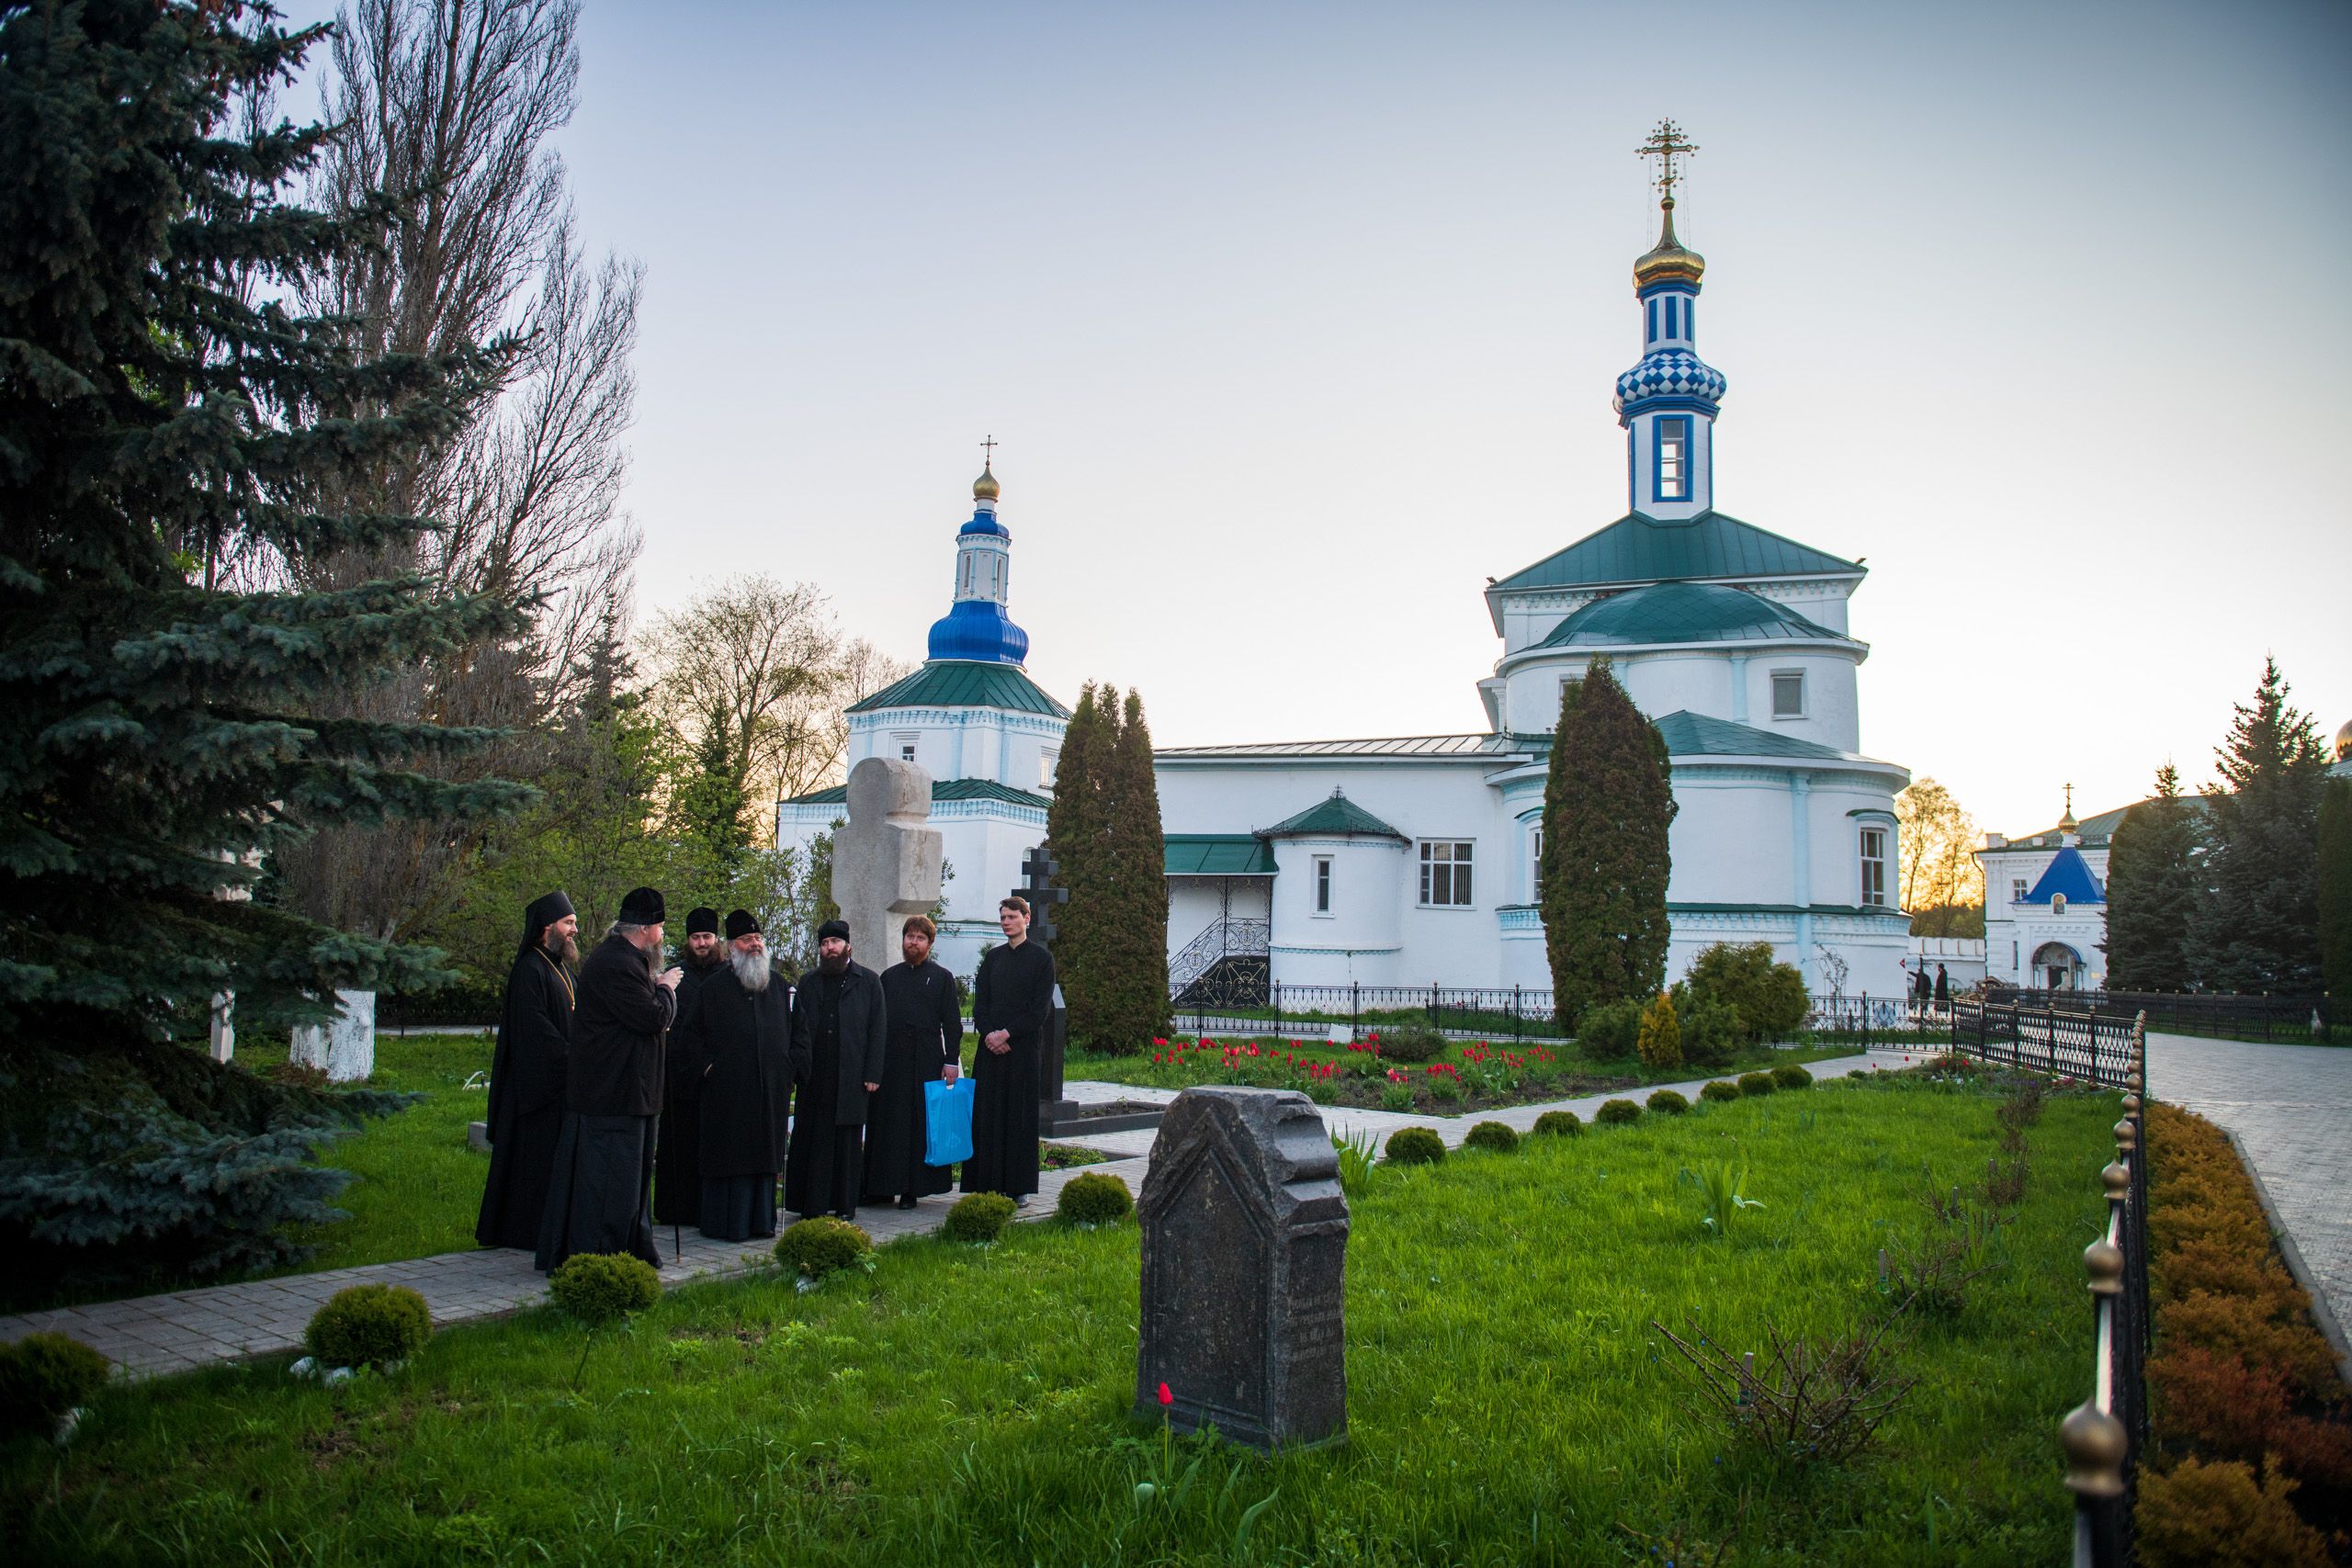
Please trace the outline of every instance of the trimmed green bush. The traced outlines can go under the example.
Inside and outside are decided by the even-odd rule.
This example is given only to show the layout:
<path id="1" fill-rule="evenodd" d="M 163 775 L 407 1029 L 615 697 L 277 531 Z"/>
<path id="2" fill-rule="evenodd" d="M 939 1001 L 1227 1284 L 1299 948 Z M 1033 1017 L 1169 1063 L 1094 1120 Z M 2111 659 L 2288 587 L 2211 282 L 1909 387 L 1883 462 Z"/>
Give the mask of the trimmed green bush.
<path id="1" fill-rule="evenodd" d="M 1815 1079 L 1803 1066 L 1795 1064 L 1782 1064 L 1770 1069 L 1770 1076 L 1778 1089 L 1791 1090 L 1810 1088 Z"/>
<path id="2" fill-rule="evenodd" d="M 64 1335 L 39 1331 L 0 1349 L 0 1436 L 20 1434 L 52 1435 L 69 1412 L 86 1404 L 110 1377 L 110 1364 L 101 1353 Z"/>
<path id="3" fill-rule="evenodd" d="M 549 1277 L 550 1293 L 556 1306 L 581 1322 L 594 1327 L 651 1307 L 661 1296 L 662 1287 L 656 1269 L 642 1259 L 627 1254 L 577 1254 L 557 1268 Z"/>
<path id="4" fill-rule="evenodd" d="M 1666 992 L 1660 991 L 1644 1009 L 1638 1029 L 1636 1049 L 1644 1064 L 1654 1069 L 1679 1067 L 1683 1060 L 1680 1028 L 1672 999 Z"/>
<path id="5" fill-rule="evenodd" d="M 1075 1224 L 1107 1224 L 1124 1223 L 1134 1211 L 1133 1196 L 1122 1177 L 1101 1172 L 1089 1172 L 1072 1179 L 1061 1190 L 1057 1210 L 1058 1217 Z"/>
<path id="6" fill-rule="evenodd" d="M 1754 1071 L 1740 1075 L 1737 1080 L 1737 1088 L 1744 1096 L 1760 1096 L 1771 1094 L 1777 1087 L 1770 1073 L 1760 1071 Z"/>
<path id="7" fill-rule="evenodd" d="M 1465 1137 L 1465 1145 L 1499 1153 L 1514 1153 L 1519 1146 L 1520 1135 L 1516 1130 L 1502 1122 L 1489 1120 L 1478 1122 L 1471 1128 Z"/>
<path id="8" fill-rule="evenodd" d="M 1678 1115 L 1687 1112 L 1690 1108 L 1689 1100 L 1678 1091 L 1664 1089 L 1652 1092 L 1646 1099 L 1647 1109 L 1653 1112 Z"/>
<path id="9" fill-rule="evenodd" d="M 814 1281 L 860 1264 L 872 1248 L 871 1237 L 858 1225 L 833 1216 L 816 1216 L 796 1222 L 782 1233 L 774 1250 L 777 1260 L 787 1269 Z"/>
<path id="10" fill-rule="evenodd" d="M 1564 1110 L 1546 1111 L 1539 1115 L 1532 1129 L 1532 1134 L 1542 1136 L 1577 1135 L 1585 1132 L 1584 1124 L 1575 1112 Z"/>
<path id="11" fill-rule="evenodd" d="M 1589 1009 L 1579 1021 L 1576 1043 L 1586 1056 L 1595 1059 L 1613 1059 L 1632 1055 L 1635 1052 L 1644 1010 L 1643 1002 L 1630 998 Z"/>
<path id="12" fill-rule="evenodd" d="M 1731 1008 L 1738 1017 L 1741 1034 L 1749 1042 L 1779 1038 L 1797 1029 L 1804 1021 L 1810 1002 L 1799 969 L 1776 960 L 1769 942 L 1713 944 L 1696 956 L 1687 976 L 1691 994 Z"/>
<path id="13" fill-rule="evenodd" d="M 1742 1097 L 1738 1084 L 1728 1080 L 1712 1080 L 1703 1085 L 1700 1092 L 1702 1100 L 1710 1102 L 1721 1102 L 1736 1100 Z"/>
<path id="14" fill-rule="evenodd" d="M 1442 1056 L 1447 1042 L 1442 1034 L 1431 1024 L 1422 1020 L 1412 1019 L 1383 1025 L 1374 1036 L 1381 1060 L 1394 1064 L 1417 1065 L 1436 1061 Z"/>
<path id="15" fill-rule="evenodd" d="M 1642 1107 L 1634 1101 L 1627 1099 L 1612 1099 L 1603 1103 L 1594 1114 L 1595 1123 L 1609 1124 L 1621 1124 L 1636 1121 L 1642 1113 Z"/>
<path id="16" fill-rule="evenodd" d="M 420 1293 L 406 1286 L 368 1284 L 349 1287 L 336 1292 L 313 1315 L 306 1327 L 305 1343 L 311 1354 L 328 1366 L 371 1366 L 380 1368 L 406 1359 L 423 1348 L 433 1332 L 429 1307 Z"/>
<path id="17" fill-rule="evenodd" d="M 941 1232 L 948 1239 L 960 1242 L 983 1244 L 994 1241 L 1012 1222 L 1016 1207 L 1011 1196 L 991 1192 L 972 1192 L 958 1199 L 947 1211 Z"/>
<path id="18" fill-rule="evenodd" d="M 1685 983 L 1678 982 L 1669 991 L 1680 1026 L 1683 1060 L 1690 1065 L 1705 1068 L 1724 1064 L 1747 1042 L 1741 1018 L 1736 1010 L 1703 994 L 1692 994 Z"/>
<path id="19" fill-rule="evenodd" d="M 1436 1131 L 1423 1127 L 1405 1127 L 1392 1134 L 1385 1145 L 1385 1156 L 1389 1162 L 1401 1165 L 1438 1163 L 1445 1157 L 1446 1148 Z"/>

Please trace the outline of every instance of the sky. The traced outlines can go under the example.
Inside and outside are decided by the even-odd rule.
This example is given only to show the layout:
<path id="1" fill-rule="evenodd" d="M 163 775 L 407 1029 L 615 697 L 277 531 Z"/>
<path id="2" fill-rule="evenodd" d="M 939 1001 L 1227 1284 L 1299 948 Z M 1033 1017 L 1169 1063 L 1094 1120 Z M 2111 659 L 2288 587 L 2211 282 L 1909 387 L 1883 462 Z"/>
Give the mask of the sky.
<path id="1" fill-rule="evenodd" d="M 2195 784 L 2271 654 L 2328 736 L 2352 716 L 2352 310 L 2343 287 L 2352 249 L 2352 6 L 2338 4 L 1600 6 L 1556 4 L 659 5 L 586 0 L 580 112 L 560 138 L 584 238 L 648 265 L 628 509 L 642 531 L 641 617 L 746 570 L 821 585 L 846 628 L 911 662 L 952 597 L 953 540 L 991 434 L 1031 675 L 1068 702 L 1087 679 L 1140 688 L 1159 745 L 1483 729 L 1475 685 L 1502 651 L 1480 591 L 1628 510 L 1612 380 L 1639 356 L 1630 263 L 1656 239 L 1656 196 L 1634 148 L 1667 115 L 1700 146 L 1676 210 L 1679 237 L 1708 258 L 1700 352 L 1730 380 L 1714 441 L 1719 509 L 1870 568 L 1849 608 L 1862 665 L 1862 750 L 1944 782 L 1984 828 L 2022 834 L 2055 821 L 2068 781 L 2082 813 L 2137 800 L 2167 758 Z"/>

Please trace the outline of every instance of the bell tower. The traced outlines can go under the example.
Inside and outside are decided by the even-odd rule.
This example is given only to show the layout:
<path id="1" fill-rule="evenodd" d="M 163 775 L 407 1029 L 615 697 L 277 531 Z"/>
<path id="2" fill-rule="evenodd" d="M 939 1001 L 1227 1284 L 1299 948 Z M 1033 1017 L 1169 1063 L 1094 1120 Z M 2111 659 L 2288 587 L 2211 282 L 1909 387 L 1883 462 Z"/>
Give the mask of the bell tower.
<path id="1" fill-rule="evenodd" d="M 1712 428 L 1726 382 L 1722 374 L 1702 361 L 1695 352 L 1695 308 L 1705 267 L 1704 257 L 1680 244 L 1674 231 L 1675 187 L 1682 177 L 1677 162 L 1698 152 L 1671 119 L 1665 119 L 1636 154 L 1657 159 L 1663 229 L 1657 244 L 1634 262 L 1634 280 L 1644 329 L 1644 355 L 1617 380 L 1615 406 L 1628 439 L 1629 509 L 1660 521 L 1687 521 L 1713 509 Z"/>

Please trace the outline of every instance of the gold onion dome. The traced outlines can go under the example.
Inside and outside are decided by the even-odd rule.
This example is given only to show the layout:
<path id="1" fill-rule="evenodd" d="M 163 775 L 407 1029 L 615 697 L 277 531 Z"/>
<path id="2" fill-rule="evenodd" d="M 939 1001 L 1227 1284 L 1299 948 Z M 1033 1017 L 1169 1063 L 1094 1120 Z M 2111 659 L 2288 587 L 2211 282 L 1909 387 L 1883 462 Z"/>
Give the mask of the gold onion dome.
<path id="1" fill-rule="evenodd" d="M 976 501 L 996 502 L 1000 495 L 1000 486 L 992 473 L 992 466 L 984 467 L 984 472 L 973 484 L 973 496 Z"/>
<path id="2" fill-rule="evenodd" d="M 1633 273 L 1637 290 L 1666 281 L 1684 281 L 1697 286 L 1702 278 L 1705 264 L 1703 256 L 1681 245 L 1675 236 L 1672 220 L 1674 199 L 1669 196 L 1660 203 L 1664 216 L 1661 237 L 1657 246 L 1637 259 Z"/>

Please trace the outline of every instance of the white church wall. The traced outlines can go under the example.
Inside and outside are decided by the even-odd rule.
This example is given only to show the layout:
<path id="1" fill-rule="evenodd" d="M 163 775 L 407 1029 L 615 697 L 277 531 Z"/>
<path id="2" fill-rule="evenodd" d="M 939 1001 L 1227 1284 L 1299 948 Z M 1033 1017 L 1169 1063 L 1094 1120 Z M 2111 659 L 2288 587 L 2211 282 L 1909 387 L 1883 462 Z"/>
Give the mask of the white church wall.
<path id="1" fill-rule="evenodd" d="M 1407 847 L 1390 839 L 1304 837 L 1278 840 L 1273 846 L 1277 873 L 1272 885 L 1272 978 L 1285 986 L 1396 985 L 1404 941 L 1402 918 L 1408 866 Z M 1327 855 L 1331 860 L 1331 908 L 1327 913 L 1315 910 L 1315 861 Z"/>
<path id="2" fill-rule="evenodd" d="M 1754 728 L 1850 752 L 1860 751 L 1857 664 L 1851 656 L 1822 649 L 1760 643 L 1745 645 L 1745 722 Z M 1776 716 L 1774 707 L 1773 675 L 1791 671 L 1804 676 L 1803 712 L 1797 718 Z"/>
<path id="3" fill-rule="evenodd" d="M 1793 902 L 1796 884 L 1792 833 L 1792 807 L 1786 775 L 1776 769 L 1685 767 L 1674 771 L 1673 784 L 1679 810 L 1669 830 L 1673 901 L 1690 903 L 1784 904 Z"/>

